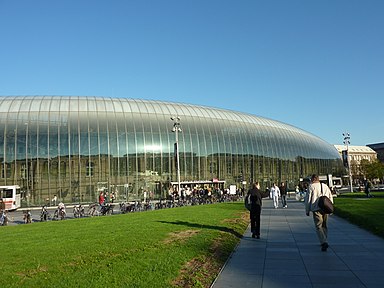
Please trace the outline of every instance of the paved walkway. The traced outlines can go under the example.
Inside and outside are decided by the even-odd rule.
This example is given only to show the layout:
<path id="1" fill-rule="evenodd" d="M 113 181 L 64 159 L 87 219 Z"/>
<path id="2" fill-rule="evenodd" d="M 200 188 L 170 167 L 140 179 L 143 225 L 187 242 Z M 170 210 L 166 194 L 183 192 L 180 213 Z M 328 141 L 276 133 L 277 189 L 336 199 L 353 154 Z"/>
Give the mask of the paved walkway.
<path id="1" fill-rule="evenodd" d="M 242 288 L 250 287 L 255 288 L 293 287 L 297 288 L 312 287 L 336 288 L 375 287 L 384 287 L 384 240 L 333 215 L 328 219 L 329 233 L 328 238 L 330 247 L 327 252 L 321 252 L 320 247 L 314 227 L 312 213 L 309 218 L 305 214 L 303 203 L 291 199 L 288 203 L 288 208 L 273 209 L 271 200 L 264 200 L 261 221 L 261 239 L 252 239 L 249 226 L 239 244 L 214 283 L 212 288 L 227 288 L 231 287 Z"/>

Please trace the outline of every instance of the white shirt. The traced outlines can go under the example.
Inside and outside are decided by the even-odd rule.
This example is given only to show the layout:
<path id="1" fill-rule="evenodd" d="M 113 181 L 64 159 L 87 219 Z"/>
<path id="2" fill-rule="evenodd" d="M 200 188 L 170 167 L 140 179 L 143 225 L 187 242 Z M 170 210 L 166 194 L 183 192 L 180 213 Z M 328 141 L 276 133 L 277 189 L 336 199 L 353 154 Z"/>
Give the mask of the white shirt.
<path id="1" fill-rule="evenodd" d="M 319 211 L 320 209 L 318 206 L 318 200 L 320 196 L 324 195 L 328 197 L 331 201 L 333 204 L 333 197 L 331 192 L 329 188 L 326 184 L 318 182 L 315 182 L 310 184 L 305 200 L 305 203 L 306 213 L 309 213 L 309 211 Z M 320 185 L 320 183 L 322 185 L 322 189 Z"/>
<path id="2" fill-rule="evenodd" d="M 271 193 L 271 197 L 280 197 L 280 188 L 279 190 L 278 186 L 274 186 L 271 188 L 270 195 Z"/>

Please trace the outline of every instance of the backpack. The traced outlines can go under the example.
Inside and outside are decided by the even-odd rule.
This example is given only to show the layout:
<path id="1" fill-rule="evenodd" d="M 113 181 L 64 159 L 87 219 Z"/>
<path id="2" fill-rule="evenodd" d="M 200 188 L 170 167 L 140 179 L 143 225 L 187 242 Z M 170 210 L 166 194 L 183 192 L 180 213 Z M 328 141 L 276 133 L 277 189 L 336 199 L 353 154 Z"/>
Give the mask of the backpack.
<path id="1" fill-rule="evenodd" d="M 331 201 L 327 196 L 323 195 L 321 196 L 319 197 L 318 204 L 319 208 L 320 208 L 322 213 L 325 214 L 332 214 L 334 211 L 334 207 L 332 202 Z M 323 188 L 321 183 L 320 182 L 321 188 L 321 193 L 323 194 Z"/>
<path id="2" fill-rule="evenodd" d="M 245 198 L 244 203 L 246 209 L 250 211 L 251 210 L 251 206 L 252 202 L 251 199 L 251 195 L 249 192 Z"/>

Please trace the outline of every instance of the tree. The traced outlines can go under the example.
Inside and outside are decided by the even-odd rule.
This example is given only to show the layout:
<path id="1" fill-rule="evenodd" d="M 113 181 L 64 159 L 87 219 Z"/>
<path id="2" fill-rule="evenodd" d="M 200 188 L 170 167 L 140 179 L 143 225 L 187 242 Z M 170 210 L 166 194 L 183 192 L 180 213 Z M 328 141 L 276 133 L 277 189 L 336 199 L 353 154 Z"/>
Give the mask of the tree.
<path id="1" fill-rule="evenodd" d="M 360 172 L 360 174 L 366 178 L 370 178 L 368 176 L 368 172 L 370 164 L 370 161 L 366 159 L 362 159 L 360 162 L 359 168 Z"/>
<path id="2" fill-rule="evenodd" d="M 383 181 L 384 173 L 384 164 L 382 163 L 378 160 L 371 161 L 371 162 L 365 159 L 362 159 L 360 163 L 360 168 L 362 173 L 366 178 L 371 180 L 376 179 L 380 179 L 380 181 Z"/>

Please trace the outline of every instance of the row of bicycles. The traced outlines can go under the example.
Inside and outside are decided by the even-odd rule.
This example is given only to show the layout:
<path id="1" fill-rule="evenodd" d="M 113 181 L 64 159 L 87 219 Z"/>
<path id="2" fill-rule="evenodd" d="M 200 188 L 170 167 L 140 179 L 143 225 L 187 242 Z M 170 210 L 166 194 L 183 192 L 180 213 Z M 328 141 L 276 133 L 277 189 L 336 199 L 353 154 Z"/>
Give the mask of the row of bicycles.
<path id="1" fill-rule="evenodd" d="M 42 208 L 40 212 L 40 221 L 42 222 L 50 220 L 64 220 L 67 216 L 66 208 L 64 204 L 60 202 L 57 208 L 54 212 L 52 216 L 48 209 L 48 208 L 46 205 L 42 206 Z M 28 221 L 28 216 L 29 211 L 28 210 L 24 212 L 24 217 L 25 223 L 32 223 Z"/>
<path id="2" fill-rule="evenodd" d="M 113 214 L 114 206 L 116 205 L 109 203 L 105 204 L 100 206 L 99 204 L 95 203 L 90 205 L 89 206 L 87 214 L 87 215 L 91 217 L 96 216 L 100 216 L 111 215 Z"/>
<path id="3" fill-rule="evenodd" d="M 73 218 L 81 218 L 89 216 L 89 217 L 105 215 L 109 215 L 113 214 L 114 204 L 109 204 L 101 205 L 94 203 L 88 206 L 88 211 L 86 212 L 84 206 L 80 204 L 73 206 Z M 50 220 L 63 220 L 67 218 L 67 213 L 64 204 L 62 205 L 59 204 L 58 208 L 54 211 L 53 216 L 50 213 L 47 208 L 47 206 L 43 206 L 40 215 L 40 221 L 42 222 Z"/>
<path id="4" fill-rule="evenodd" d="M 124 213 L 135 212 L 146 211 L 170 208 L 173 208 L 187 206 L 201 205 L 217 203 L 226 202 L 235 202 L 240 200 L 239 196 L 226 196 L 218 198 L 216 197 L 209 197 L 197 195 L 198 196 L 185 197 L 184 199 L 180 197 L 170 197 L 167 199 L 162 199 L 154 201 L 146 200 L 147 201 L 121 202 L 119 205 L 121 213 L 126 214 Z"/>
<path id="5" fill-rule="evenodd" d="M 82 204 L 73 206 L 73 218 L 81 218 L 89 216 L 89 217 L 105 215 L 109 215 L 113 214 L 114 204 L 106 204 L 101 206 L 97 203 L 89 205 L 87 213 L 85 210 L 85 208 Z M 40 222 L 63 220 L 69 218 L 67 212 L 65 205 L 61 202 L 52 214 L 46 205 L 43 205 L 40 211 Z M 23 223 L 27 224 L 33 222 L 31 210 L 23 210 Z M 0 211 L 0 226 L 6 226 L 8 223 L 8 216 L 6 211 Z"/>
<path id="6" fill-rule="evenodd" d="M 88 211 L 86 211 L 86 207 L 81 204 L 73 206 L 73 218 L 91 217 L 96 216 L 109 215 L 113 215 L 114 204 L 110 203 L 104 205 L 100 205 L 95 203 L 88 206 Z M 61 220 L 64 220 L 71 217 L 68 217 L 67 209 L 63 203 L 59 203 L 58 207 L 54 210 L 53 214 L 49 209 L 47 205 L 43 205 L 40 211 L 39 217 L 41 222 Z M 29 208 L 25 210 L 22 210 L 22 218 L 23 223 L 28 224 L 39 220 L 32 218 L 32 212 Z M 0 209 L 0 226 L 4 226 L 8 225 L 9 220 L 8 211 Z"/>
<path id="7" fill-rule="evenodd" d="M 218 198 L 212 197 L 207 197 L 198 195 L 194 195 L 191 197 L 186 197 L 185 199 L 173 197 L 166 199 L 162 199 L 154 201 L 153 200 L 126 202 L 124 201 L 117 204 L 113 203 L 108 203 L 101 205 L 95 203 L 85 206 L 81 204 L 73 206 L 73 217 L 68 216 L 66 205 L 60 202 L 52 214 L 52 209 L 45 205 L 42 206 L 39 217 L 40 218 L 40 222 L 64 220 L 68 218 L 78 218 L 100 216 L 110 215 L 114 214 L 114 208 L 119 204 L 119 213 L 123 214 L 128 213 L 154 210 L 187 206 L 210 204 L 218 202 L 231 202 L 238 201 L 238 195 L 236 198 L 232 197 L 222 197 Z M 28 224 L 39 220 L 35 219 L 32 219 L 32 211 L 28 209 L 23 211 L 23 223 Z M 7 225 L 8 221 L 7 211 L 0 211 L 0 226 L 3 226 Z"/>

